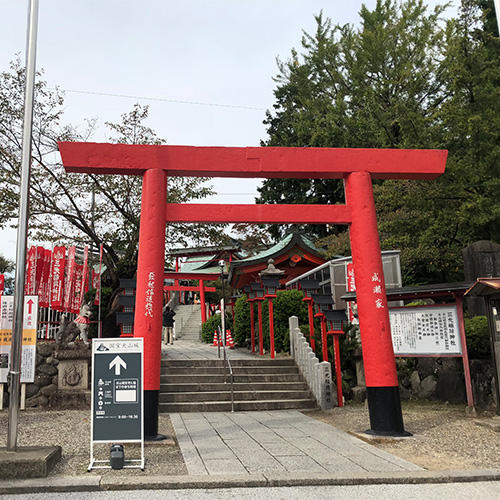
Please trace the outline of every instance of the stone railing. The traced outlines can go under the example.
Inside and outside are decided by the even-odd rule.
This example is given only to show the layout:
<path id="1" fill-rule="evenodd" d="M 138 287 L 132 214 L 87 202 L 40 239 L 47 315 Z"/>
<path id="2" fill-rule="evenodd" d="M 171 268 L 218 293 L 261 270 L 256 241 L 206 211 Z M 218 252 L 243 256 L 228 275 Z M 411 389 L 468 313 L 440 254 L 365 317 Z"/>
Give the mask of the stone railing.
<path id="1" fill-rule="evenodd" d="M 297 317 L 293 316 L 289 318 L 290 348 L 291 355 L 294 359 L 301 373 L 322 410 L 333 408 L 332 389 L 332 379 L 331 364 L 325 361 L 320 362 L 302 333 L 299 328 Z"/>

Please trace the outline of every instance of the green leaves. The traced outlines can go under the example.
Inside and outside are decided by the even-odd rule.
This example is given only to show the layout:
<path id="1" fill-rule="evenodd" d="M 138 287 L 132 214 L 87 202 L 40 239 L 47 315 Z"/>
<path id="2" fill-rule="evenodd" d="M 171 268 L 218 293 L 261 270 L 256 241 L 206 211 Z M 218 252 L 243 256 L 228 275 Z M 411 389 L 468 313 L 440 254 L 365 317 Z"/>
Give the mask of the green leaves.
<path id="1" fill-rule="evenodd" d="M 262 144 L 272 146 L 294 146 L 445 149 L 449 151 L 446 173 L 436 181 L 376 181 L 375 192 L 382 248 L 401 248 L 405 284 L 460 279 L 462 270 L 461 248 L 477 239 L 499 240 L 500 206 L 497 193 L 500 182 L 500 43 L 490 34 L 492 3 L 479 0 L 463 0 L 458 19 L 443 20 L 444 6 L 438 6 L 431 12 L 422 0 L 379 0 L 373 10 L 361 7 L 361 28 L 336 25 L 319 14 L 315 33 L 303 35 L 301 54 L 294 49 L 288 62 L 280 62 L 273 110 L 268 112 L 266 120 L 268 139 Z M 258 203 L 343 203 L 342 184 L 319 180 L 270 180 L 263 182 Z M 302 229 L 321 238 L 329 255 L 349 250 L 345 236 L 338 228 L 312 225 Z M 280 237 L 286 227 L 272 229 L 274 238 Z M 487 3 L 490 10 L 482 11 Z"/>

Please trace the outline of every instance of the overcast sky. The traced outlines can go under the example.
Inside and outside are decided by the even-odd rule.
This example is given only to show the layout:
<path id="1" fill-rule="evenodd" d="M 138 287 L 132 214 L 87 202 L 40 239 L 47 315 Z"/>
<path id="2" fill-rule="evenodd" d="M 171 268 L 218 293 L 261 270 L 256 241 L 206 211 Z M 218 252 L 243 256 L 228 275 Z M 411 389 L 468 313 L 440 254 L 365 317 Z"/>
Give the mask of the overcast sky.
<path id="1" fill-rule="evenodd" d="M 101 142 L 107 139 L 104 121 L 116 121 L 137 102 L 150 105 L 149 125 L 170 144 L 234 146 L 257 146 L 265 136 L 263 121 L 266 109 L 272 107 L 276 57 L 287 58 L 292 47 L 299 47 L 302 30 L 313 31 L 314 17 L 321 10 L 336 23 L 359 23 L 358 11 L 363 3 L 373 9 L 375 0 L 192 0 L 40 0 L 37 68 L 45 71 L 44 77 L 52 87 L 57 85 L 66 90 L 65 103 L 65 120 L 74 125 L 83 124 L 85 118 L 97 118 L 99 126 L 92 140 Z M 28 0 L 0 0 L 0 71 L 6 71 L 10 62 L 19 52 L 24 62 Z M 214 184 L 219 196 L 203 201 L 253 203 L 258 181 L 217 180 Z M 15 256 L 15 230 L 0 232 L 0 253 L 12 260 Z M 140 96 L 131 98 L 96 95 L 81 92 Z M 207 104 L 206 105 L 143 99 L 143 97 Z M 428 4 L 434 6 L 437 1 L 429 0 Z"/>

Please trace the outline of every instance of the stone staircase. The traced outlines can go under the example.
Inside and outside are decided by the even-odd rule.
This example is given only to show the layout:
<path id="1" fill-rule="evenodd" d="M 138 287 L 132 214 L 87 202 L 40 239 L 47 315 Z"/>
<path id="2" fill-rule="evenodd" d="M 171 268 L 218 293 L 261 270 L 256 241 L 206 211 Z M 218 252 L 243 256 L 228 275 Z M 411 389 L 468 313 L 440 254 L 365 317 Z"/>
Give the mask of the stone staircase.
<path id="1" fill-rule="evenodd" d="M 176 339 L 181 339 L 195 342 L 200 340 L 201 326 L 201 316 L 200 305 L 178 305 L 175 310 L 176 315 L 175 318 L 175 329 Z"/>
<path id="2" fill-rule="evenodd" d="M 316 407 L 316 402 L 302 378 L 293 359 L 232 359 L 231 363 L 234 375 L 234 389 L 235 411 L 292 409 Z M 163 359 L 161 364 L 160 411 L 169 413 L 207 411 L 231 411 L 231 386 L 228 375 L 226 385 L 224 381 L 223 360 L 197 360 Z"/>

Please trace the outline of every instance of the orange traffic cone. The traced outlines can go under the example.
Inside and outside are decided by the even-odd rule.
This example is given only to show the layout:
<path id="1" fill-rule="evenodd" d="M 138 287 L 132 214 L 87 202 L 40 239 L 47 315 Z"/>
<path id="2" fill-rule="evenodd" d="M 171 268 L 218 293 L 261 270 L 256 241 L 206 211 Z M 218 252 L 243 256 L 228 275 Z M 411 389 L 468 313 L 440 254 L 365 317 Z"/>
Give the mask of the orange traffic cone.
<path id="1" fill-rule="evenodd" d="M 234 349 L 235 347 L 231 332 L 229 329 L 227 330 L 226 331 L 226 344 L 230 349 Z"/>
<path id="2" fill-rule="evenodd" d="M 220 345 L 219 337 L 217 331 L 214 331 L 214 338 L 212 346 L 216 346 Z"/>

